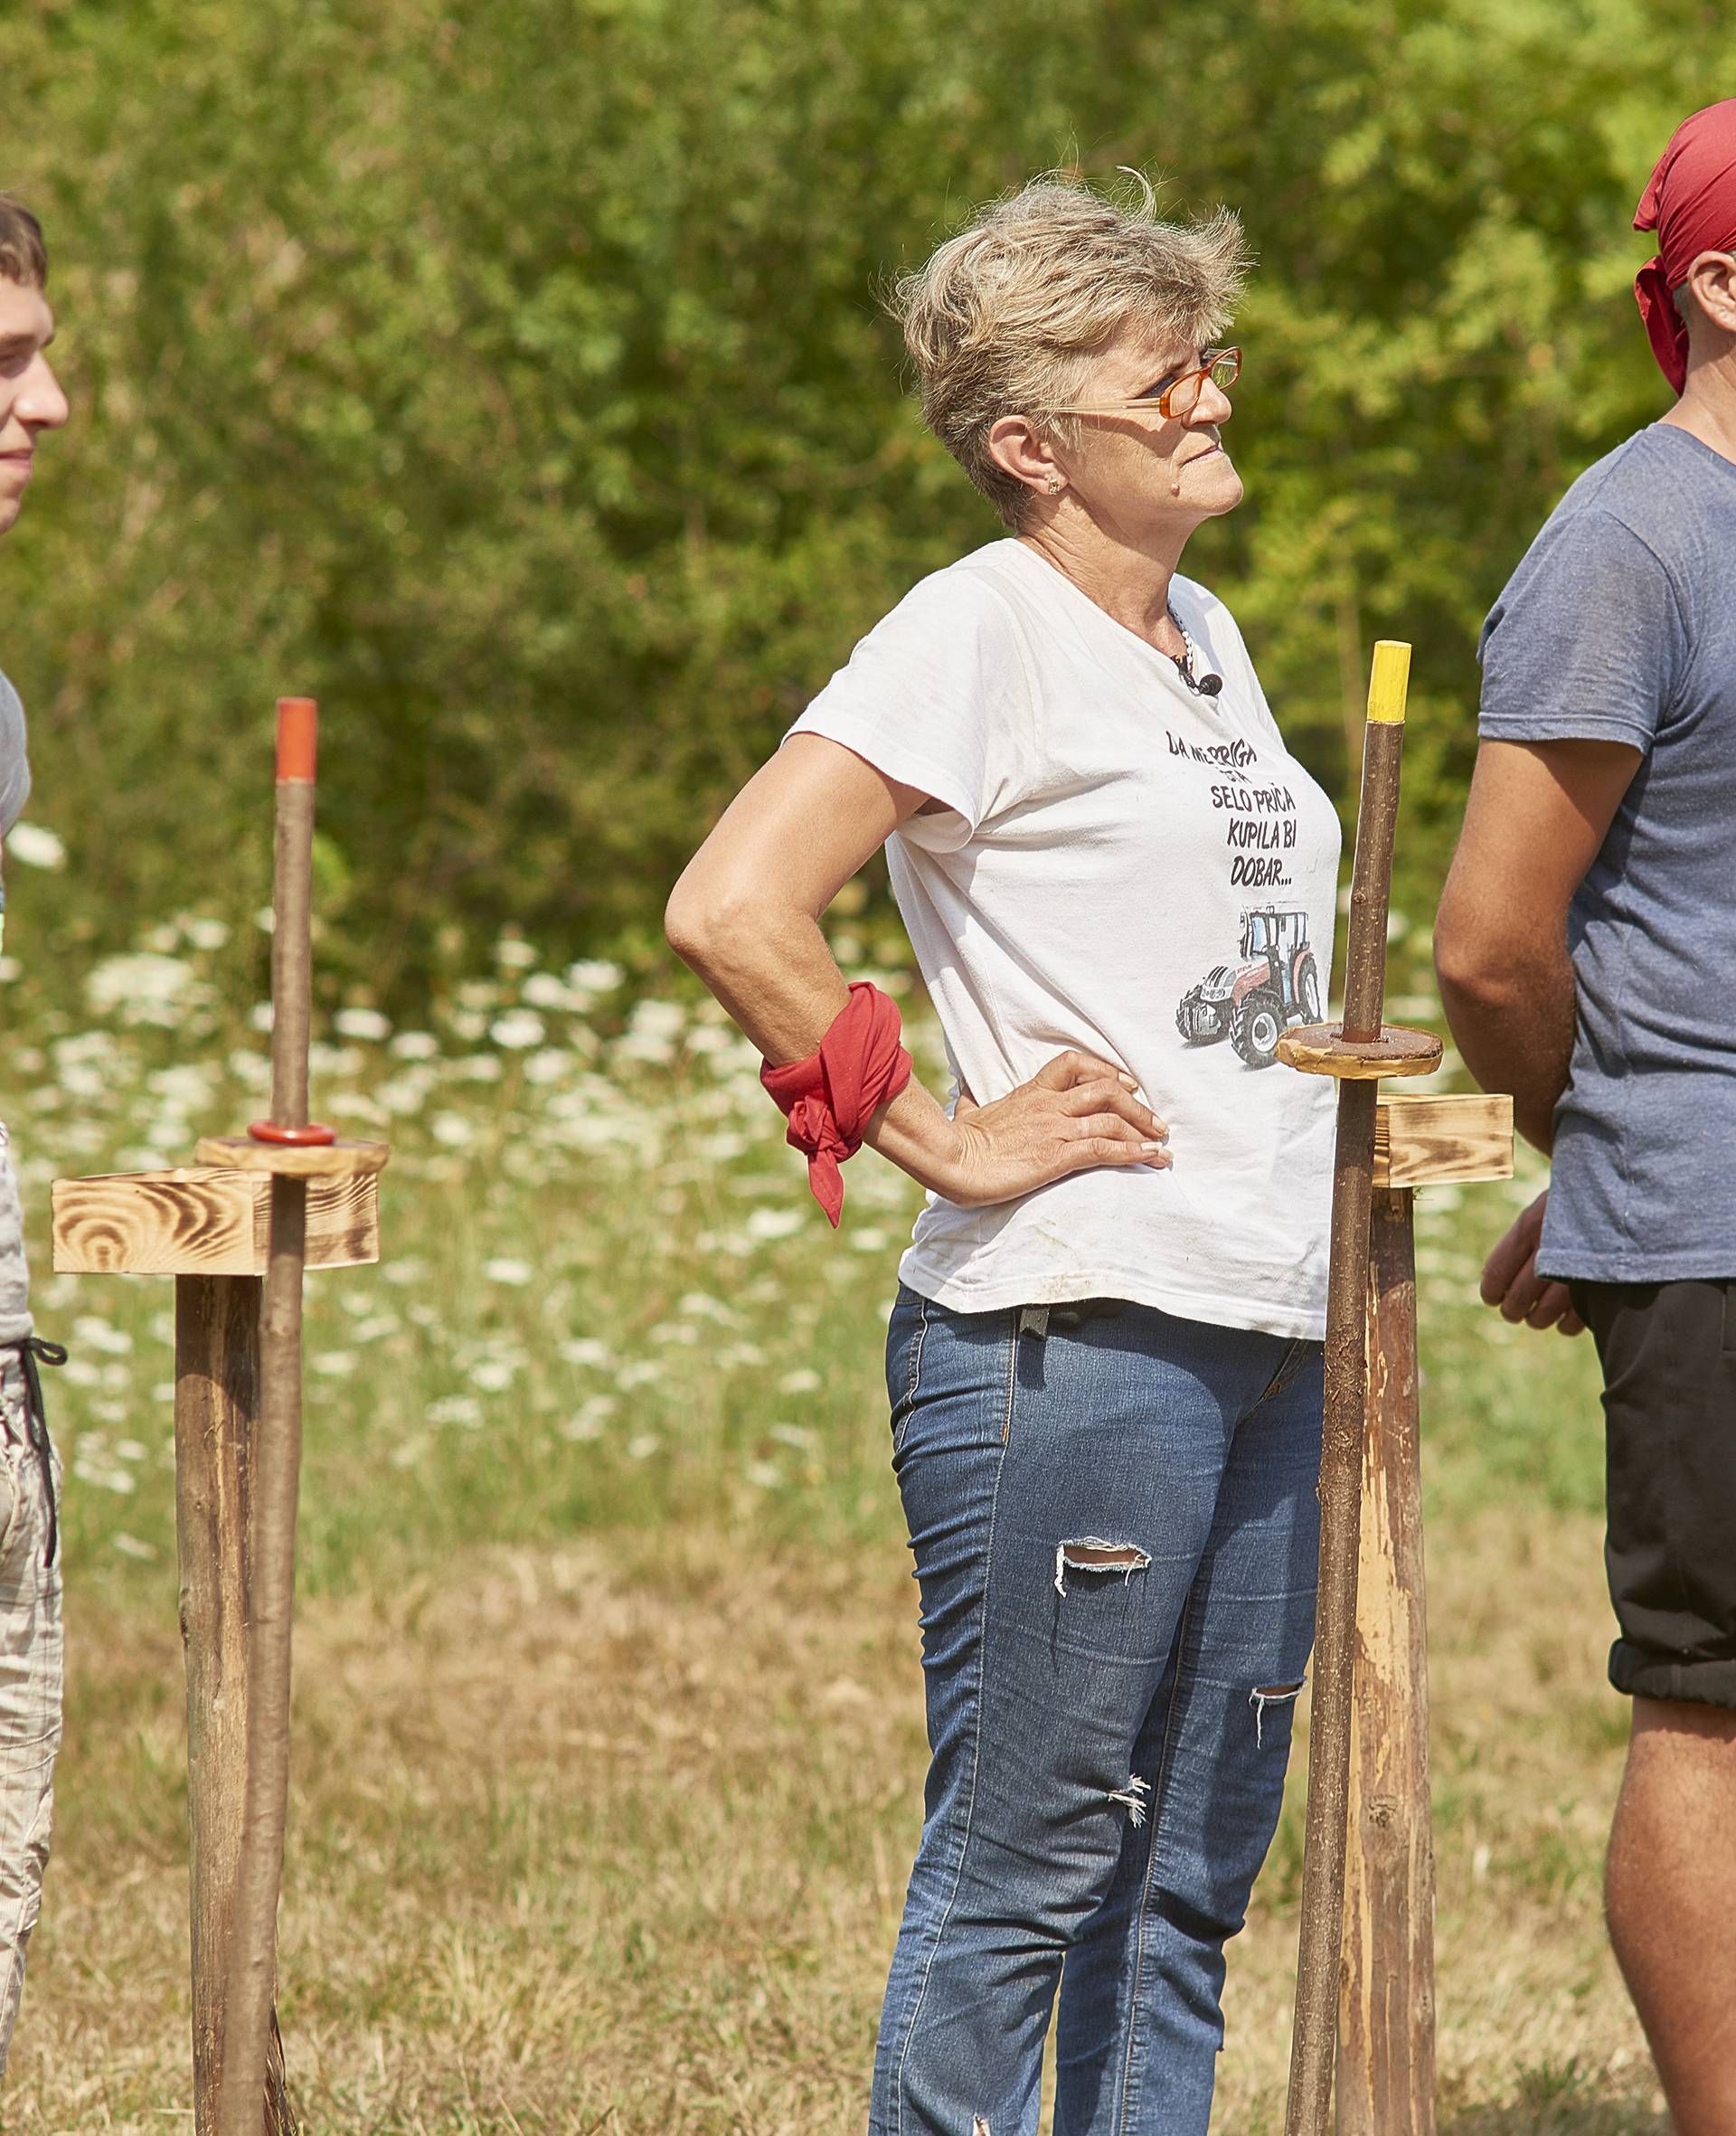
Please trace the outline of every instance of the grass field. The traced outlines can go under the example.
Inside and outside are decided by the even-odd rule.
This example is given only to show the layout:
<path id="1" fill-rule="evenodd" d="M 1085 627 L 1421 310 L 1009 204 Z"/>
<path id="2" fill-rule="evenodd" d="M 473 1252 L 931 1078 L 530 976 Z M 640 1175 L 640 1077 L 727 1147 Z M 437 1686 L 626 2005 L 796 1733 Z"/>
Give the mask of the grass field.
<path id="1" fill-rule="evenodd" d="M 625 1010 L 607 966 L 549 973 L 508 942 L 497 975 L 465 989 L 428 1033 L 352 1011 L 314 1062 L 322 1111 L 394 1140 L 382 1267 L 311 1279 L 294 1786 L 283 1923 L 282 2016 L 297 2105 L 320 2136 L 653 2136 L 844 2131 L 861 2126 L 877 2005 L 918 1821 L 923 1752 L 913 1592 L 887 1461 L 879 1345 L 914 1190 L 869 1153 L 851 1167 L 844 1230 L 827 1232 L 734 1035 L 710 1016 L 656 1001 Z M 1438 1192 L 1423 1205 L 1427 1472 L 1443 2127 L 1454 2136 L 1637 2136 L 1663 2127 L 1648 2063 L 1604 1946 L 1598 1906 L 1601 1849 L 1625 1743 L 1626 1707 L 1604 1685 L 1598 1408 L 1587 1347 L 1508 1330 L 1471 1302 L 1476 1258 L 1534 1184 Z M 183 1684 L 175 1615 L 167 1282 L 39 1277 L 38 1324 L 75 1351 L 50 1391 L 65 1462 L 70 1688 L 53 1859 L 0 2123 L 7 2131 L 155 2131 L 188 2126 Z M 93 974 L 88 1014 L 8 1035 L 4 1096 L 39 1242 L 52 1175 L 186 1160 L 198 1130 L 240 1124 L 256 1109 L 259 1038 L 230 1031 L 211 998 L 215 933 L 198 921 L 159 931 L 142 963 Z M 1303 1759 L 1297 1755 L 1280 1835 L 1232 1959 L 1217 2128 L 1249 2136 L 1280 2126 L 1296 1922 Z"/>

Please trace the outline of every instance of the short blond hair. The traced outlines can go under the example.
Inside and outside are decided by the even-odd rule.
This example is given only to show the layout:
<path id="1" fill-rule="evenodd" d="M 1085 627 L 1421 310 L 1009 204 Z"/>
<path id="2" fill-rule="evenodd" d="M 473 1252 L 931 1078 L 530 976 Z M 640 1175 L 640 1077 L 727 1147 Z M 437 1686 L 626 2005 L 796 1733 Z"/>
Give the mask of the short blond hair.
<path id="1" fill-rule="evenodd" d="M 1222 206 L 1203 220 L 1181 224 L 1158 221 L 1154 188 L 1136 172 L 1137 204 L 1120 207 L 1063 173 L 1048 173 L 981 211 L 967 227 L 940 246 L 922 268 L 898 279 L 888 300 L 918 375 L 923 419 L 1009 526 L 1016 528 L 1031 501 L 1031 489 L 998 466 L 988 449 L 988 430 L 1003 415 L 1027 414 L 1065 437 L 1070 425 L 1050 412 L 1074 398 L 1088 364 L 1126 324 L 1138 321 L 1199 348 L 1217 339 L 1229 320 L 1250 264 L 1238 217 Z"/>

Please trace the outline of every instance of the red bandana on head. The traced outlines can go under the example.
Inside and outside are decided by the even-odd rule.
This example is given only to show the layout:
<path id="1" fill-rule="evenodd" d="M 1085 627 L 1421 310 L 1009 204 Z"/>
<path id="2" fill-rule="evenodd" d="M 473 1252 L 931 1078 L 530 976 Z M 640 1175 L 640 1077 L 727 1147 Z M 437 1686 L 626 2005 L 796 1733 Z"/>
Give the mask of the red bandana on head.
<path id="1" fill-rule="evenodd" d="M 1694 258 L 1703 251 L 1736 249 L 1736 99 L 1730 99 L 1694 113 L 1677 129 L 1653 172 L 1633 220 L 1636 231 L 1658 232 L 1659 251 L 1636 277 L 1636 294 L 1656 360 L 1678 395 L 1685 386 L 1688 335 L 1671 292 L 1685 280 Z"/>

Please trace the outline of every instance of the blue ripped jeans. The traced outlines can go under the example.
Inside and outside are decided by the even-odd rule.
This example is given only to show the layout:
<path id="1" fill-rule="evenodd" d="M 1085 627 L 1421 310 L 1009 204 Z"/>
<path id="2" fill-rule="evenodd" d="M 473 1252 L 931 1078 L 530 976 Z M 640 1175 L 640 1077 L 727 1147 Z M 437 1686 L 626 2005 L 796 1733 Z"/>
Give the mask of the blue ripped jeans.
<path id="1" fill-rule="evenodd" d="M 1222 1945 L 1237 1931 L 1278 1816 L 1294 1707 L 1311 1646 L 1316 1559 L 1322 1346 L 1194 1322 L 1128 1302 L 957 1314 L 901 1288 L 887 1348 L 894 1455 L 919 1577 L 929 1746 L 925 1816 L 880 2026 L 870 2123 L 873 2136 L 1035 2136 L 1043 2044 L 1058 1993 L 1056 2136 L 1200 2136 L 1208 2128 L 1222 2026 Z"/>

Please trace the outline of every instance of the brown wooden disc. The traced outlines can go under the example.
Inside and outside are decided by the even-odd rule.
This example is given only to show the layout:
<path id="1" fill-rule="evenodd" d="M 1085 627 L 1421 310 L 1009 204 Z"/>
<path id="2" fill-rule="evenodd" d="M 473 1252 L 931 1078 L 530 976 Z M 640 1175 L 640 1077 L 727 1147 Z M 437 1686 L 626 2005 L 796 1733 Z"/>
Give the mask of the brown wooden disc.
<path id="1" fill-rule="evenodd" d="M 288 1146 L 256 1141 L 246 1136 L 201 1138 L 196 1153 L 198 1163 L 306 1178 L 356 1173 L 374 1173 L 383 1169 L 391 1156 L 390 1145 L 379 1141 L 342 1139 L 327 1145 Z"/>
<path id="2" fill-rule="evenodd" d="M 1386 1077 L 1428 1074 L 1439 1067 L 1444 1052 L 1441 1039 L 1430 1032 L 1383 1025 L 1379 1037 L 1371 1041 L 1346 1041 L 1340 1025 L 1302 1026 L 1283 1035 L 1277 1046 L 1278 1058 L 1297 1071 L 1349 1080 L 1375 1080 Z"/>

